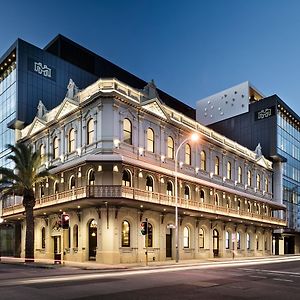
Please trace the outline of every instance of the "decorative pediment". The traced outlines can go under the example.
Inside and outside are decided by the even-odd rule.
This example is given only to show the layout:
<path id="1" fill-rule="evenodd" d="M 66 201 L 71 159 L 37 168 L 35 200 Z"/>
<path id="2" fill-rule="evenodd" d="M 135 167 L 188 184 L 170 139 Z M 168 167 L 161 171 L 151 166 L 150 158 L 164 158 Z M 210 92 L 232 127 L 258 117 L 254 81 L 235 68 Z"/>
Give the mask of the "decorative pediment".
<path id="1" fill-rule="evenodd" d="M 264 156 L 259 156 L 261 157 L 257 158 L 256 163 L 261 166 L 265 168 L 270 169 L 272 168 L 272 163 L 265 158 Z"/>
<path id="2" fill-rule="evenodd" d="M 32 135 L 39 131 L 44 129 L 46 126 L 45 127 L 45 122 L 37 117 L 36 117 L 33 122 L 30 129 L 28 131 L 27 135 Z"/>
<path id="3" fill-rule="evenodd" d="M 167 115 L 164 110 L 162 106 L 157 98 L 153 99 L 150 99 L 152 100 L 145 102 L 142 106 L 144 109 L 160 117 L 160 118 L 167 119 Z"/>
<path id="4" fill-rule="evenodd" d="M 74 110 L 78 108 L 78 104 L 74 101 L 66 98 L 61 105 L 55 117 L 55 119 L 59 119 L 68 114 Z"/>

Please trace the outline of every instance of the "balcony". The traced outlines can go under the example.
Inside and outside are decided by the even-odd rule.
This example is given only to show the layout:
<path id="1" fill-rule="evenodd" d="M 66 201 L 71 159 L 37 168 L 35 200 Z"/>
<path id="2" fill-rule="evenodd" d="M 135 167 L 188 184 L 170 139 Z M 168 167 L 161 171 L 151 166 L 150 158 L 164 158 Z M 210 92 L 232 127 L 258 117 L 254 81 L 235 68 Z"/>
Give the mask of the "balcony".
<path id="1" fill-rule="evenodd" d="M 36 201 L 35 210 L 50 207 L 53 205 L 64 204 L 74 201 L 97 198 L 107 199 L 111 198 L 120 199 L 127 199 L 167 206 L 175 207 L 175 200 L 174 196 L 170 196 L 163 194 L 138 189 L 130 187 L 120 186 L 96 186 L 85 186 L 39 198 Z M 216 216 L 225 216 L 231 218 L 237 218 L 241 220 L 247 220 L 253 222 L 258 222 L 270 225 L 285 226 L 286 222 L 285 220 L 265 215 L 233 208 L 228 208 L 225 206 L 218 206 L 208 203 L 204 203 L 192 199 L 188 200 L 183 198 L 178 198 L 178 207 L 182 209 L 197 211 L 203 213 Z M 18 214 L 25 212 L 22 204 L 22 197 L 18 197 L 17 201 L 5 199 L 3 205 L 3 216 L 6 217 Z"/>

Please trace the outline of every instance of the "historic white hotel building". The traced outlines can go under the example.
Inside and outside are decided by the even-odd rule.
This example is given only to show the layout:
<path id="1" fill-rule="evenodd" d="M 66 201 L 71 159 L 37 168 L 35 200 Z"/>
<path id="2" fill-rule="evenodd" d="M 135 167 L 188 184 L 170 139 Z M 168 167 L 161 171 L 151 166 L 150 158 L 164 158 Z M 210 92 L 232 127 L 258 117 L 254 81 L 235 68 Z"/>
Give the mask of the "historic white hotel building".
<path id="1" fill-rule="evenodd" d="M 53 258 L 64 250 L 64 259 L 72 261 L 85 261 L 94 260 L 100 263 L 117 263 L 140 262 L 145 260 L 145 238 L 140 231 L 140 223 L 148 219 L 149 225 L 149 261 L 175 259 L 175 239 L 174 156 L 181 142 L 195 132 L 201 137 L 198 142 L 187 141 L 180 149 L 178 159 L 178 210 L 179 249 L 180 259 L 206 258 L 215 256 L 232 258 L 233 250 L 236 256 L 257 256 L 270 255 L 272 251 L 272 232 L 274 228 L 282 228 L 286 223 L 285 219 L 276 217 L 274 211 L 285 210 L 279 199 L 274 199 L 272 192 L 272 163 L 260 155 L 259 151 L 254 152 L 209 129 L 163 103 L 159 98 L 153 83 L 149 83 L 143 91 L 134 89 L 115 79 L 101 79 L 77 94 L 71 83 L 66 97 L 61 104 L 49 112 L 40 103 L 37 116 L 31 124 L 17 133 L 20 141 L 33 144 L 42 154 L 51 153 L 52 157 L 43 156 L 44 166 L 56 166 L 53 170 L 58 180 L 45 182 L 43 186 L 36 186 L 35 227 L 35 258 Z M 3 217 L 9 221 L 18 220 L 22 221 L 22 256 L 24 252 L 25 224 L 21 199 L 17 198 L 4 200 Z M 70 230 L 62 230 L 58 224 L 63 211 L 70 215 Z"/>

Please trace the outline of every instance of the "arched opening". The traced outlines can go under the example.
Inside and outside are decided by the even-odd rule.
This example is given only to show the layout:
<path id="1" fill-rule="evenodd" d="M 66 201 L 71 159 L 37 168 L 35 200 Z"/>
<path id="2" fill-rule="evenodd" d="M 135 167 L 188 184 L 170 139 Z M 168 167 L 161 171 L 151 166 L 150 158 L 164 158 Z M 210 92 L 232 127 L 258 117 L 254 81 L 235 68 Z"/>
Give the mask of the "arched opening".
<path id="1" fill-rule="evenodd" d="M 88 173 L 88 185 L 94 185 L 95 183 L 95 171 L 92 169 L 90 169 Z"/>
<path id="2" fill-rule="evenodd" d="M 204 248 L 204 240 L 205 236 L 204 235 L 204 230 L 205 229 L 201 228 L 199 230 L 199 248 Z"/>
<path id="3" fill-rule="evenodd" d="M 78 226 L 76 223 L 73 227 L 73 248 L 78 248 Z"/>
<path id="4" fill-rule="evenodd" d="M 74 128 L 71 128 L 69 132 L 68 139 L 68 152 L 72 152 L 75 151 L 75 132 Z"/>
<path id="5" fill-rule="evenodd" d="M 54 137 L 53 142 L 52 149 L 53 155 L 53 159 L 57 159 L 59 155 L 59 141 L 57 137 Z"/>
<path id="6" fill-rule="evenodd" d="M 201 162 L 200 166 L 201 170 L 206 171 L 206 155 L 205 151 L 202 150 L 200 154 Z"/>
<path id="7" fill-rule="evenodd" d="M 130 120 L 126 118 L 125 118 L 123 122 L 123 141 L 128 144 L 132 145 L 132 125 Z"/>
<path id="8" fill-rule="evenodd" d="M 173 183 L 170 181 L 168 181 L 167 184 L 167 188 L 166 192 L 168 196 L 173 196 Z"/>
<path id="9" fill-rule="evenodd" d="M 183 236 L 183 244 L 184 248 L 190 248 L 190 228 L 187 226 L 184 227 Z"/>
<path id="10" fill-rule="evenodd" d="M 54 192 L 55 194 L 59 192 L 59 185 L 58 181 L 55 181 L 54 184 Z"/>
<path id="11" fill-rule="evenodd" d="M 148 128 L 147 131 L 147 151 L 154 153 L 155 145 L 154 135 L 154 131 L 150 128 Z"/>
<path id="12" fill-rule="evenodd" d="M 213 253 L 214 257 L 218 257 L 219 255 L 219 233 L 217 229 L 214 229 L 213 232 Z"/>
<path id="13" fill-rule="evenodd" d="M 46 242 L 44 241 L 46 240 L 45 227 L 42 227 L 41 234 L 41 248 L 44 249 L 45 249 Z"/>
<path id="14" fill-rule="evenodd" d="M 174 142 L 173 138 L 169 136 L 167 140 L 167 157 L 171 159 L 174 159 Z"/>
<path id="15" fill-rule="evenodd" d="M 188 185 L 186 185 L 184 191 L 184 198 L 187 200 L 191 199 L 190 198 L 190 189 Z"/>
<path id="16" fill-rule="evenodd" d="M 89 226 L 89 253 L 89 260 L 96 260 L 97 239 L 97 221 L 93 219 L 93 220 L 90 221 Z"/>
<path id="17" fill-rule="evenodd" d="M 122 243 L 121 241 L 122 247 L 130 247 L 130 225 L 128 221 L 124 220 L 122 223 Z"/>
<path id="18" fill-rule="evenodd" d="M 75 177 L 73 174 L 70 178 L 69 183 L 69 189 L 74 189 L 75 187 Z"/>
<path id="19" fill-rule="evenodd" d="M 148 247 L 153 247 L 153 227 L 151 223 L 148 223 L 148 233 L 149 234 L 145 235 L 145 246 L 146 248 L 148 244 Z"/>
<path id="20" fill-rule="evenodd" d="M 146 181 L 146 190 L 152 192 L 153 192 L 154 188 L 153 187 L 153 178 L 151 176 L 147 176 Z"/>
<path id="21" fill-rule="evenodd" d="M 131 181 L 131 175 L 130 171 L 126 170 L 123 171 L 122 180 L 122 185 L 125 186 L 130 187 L 132 186 Z"/>
<path id="22" fill-rule="evenodd" d="M 204 203 L 205 195 L 204 189 L 203 191 L 201 188 L 200 193 L 200 199 L 202 203 Z"/>

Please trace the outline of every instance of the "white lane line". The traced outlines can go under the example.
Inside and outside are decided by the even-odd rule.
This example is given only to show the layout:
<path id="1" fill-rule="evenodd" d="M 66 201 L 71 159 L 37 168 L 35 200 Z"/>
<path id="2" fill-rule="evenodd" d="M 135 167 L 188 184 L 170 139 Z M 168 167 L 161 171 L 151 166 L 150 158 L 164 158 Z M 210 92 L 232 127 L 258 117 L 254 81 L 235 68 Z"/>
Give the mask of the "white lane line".
<path id="1" fill-rule="evenodd" d="M 265 279 L 268 277 L 262 276 L 251 275 L 248 277 L 257 278 Z"/>
<path id="2" fill-rule="evenodd" d="M 300 276 L 300 273 L 298 272 L 279 271 L 268 270 L 264 269 L 248 269 L 244 268 L 241 270 L 256 272 L 265 273 L 275 275 L 279 275 Z"/>
<path id="3" fill-rule="evenodd" d="M 295 282 L 293 280 L 278 278 L 273 278 L 273 280 L 277 281 L 290 282 Z"/>

